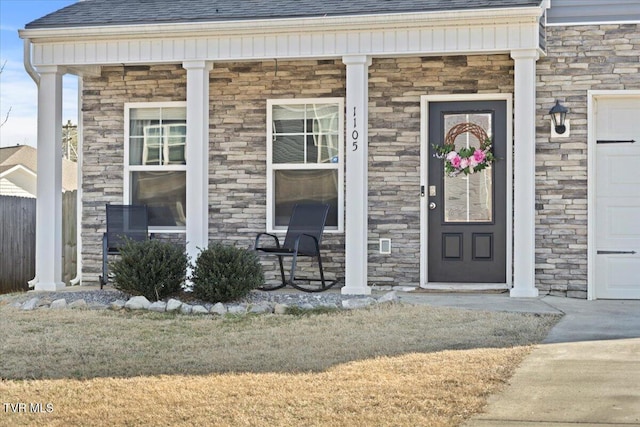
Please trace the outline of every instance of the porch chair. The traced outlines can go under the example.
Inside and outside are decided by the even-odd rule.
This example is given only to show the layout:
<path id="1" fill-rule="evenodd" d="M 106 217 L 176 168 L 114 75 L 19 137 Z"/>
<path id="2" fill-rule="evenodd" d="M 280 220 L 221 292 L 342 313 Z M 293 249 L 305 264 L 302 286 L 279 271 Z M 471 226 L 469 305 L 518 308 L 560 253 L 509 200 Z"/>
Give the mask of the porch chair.
<path id="1" fill-rule="evenodd" d="M 99 277 L 101 290 L 108 281 L 108 255 L 117 255 L 128 239 L 136 241 L 143 241 L 148 239 L 148 213 L 146 205 L 132 205 L 106 204 L 106 215 L 107 231 L 103 234 L 102 245 L 103 252 L 102 273 Z"/>
<path id="2" fill-rule="evenodd" d="M 326 219 L 330 206 L 326 204 L 296 204 L 293 208 L 283 245 L 277 236 L 267 233 L 259 233 L 255 240 L 255 250 L 264 254 L 277 256 L 280 270 L 281 283 L 273 285 L 262 285 L 259 289 L 268 291 L 282 288 L 288 284 L 296 289 L 306 292 L 323 292 L 336 284 L 337 280 L 329 281 L 325 280 L 320 250 L 321 241 Z M 319 268 L 320 278 L 295 277 L 298 257 L 303 256 L 317 258 Z M 283 257 L 292 257 L 288 282 L 285 278 L 283 263 Z M 261 241 L 267 236 L 273 240 L 272 246 L 263 246 Z M 295 281 L 304 281 L 309 283 L 304 285 Z M 320 282 L 316 286 L 312 282 Z"/>

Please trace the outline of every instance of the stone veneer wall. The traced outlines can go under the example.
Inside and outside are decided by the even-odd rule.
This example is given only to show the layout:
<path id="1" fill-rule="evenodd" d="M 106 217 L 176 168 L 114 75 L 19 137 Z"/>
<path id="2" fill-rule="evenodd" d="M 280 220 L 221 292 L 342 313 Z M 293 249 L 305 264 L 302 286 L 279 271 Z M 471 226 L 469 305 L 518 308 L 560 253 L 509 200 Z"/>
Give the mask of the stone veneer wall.
<path id="1" fill-rule="evenodd" d="M 379 255 L 376 246 L 369 247 L 369 272 L 371 284 L 419 285 L 420 249 L 420 96 L 427 94 L 486 93 L 513 93 L 513 63 L 508 55 L 474 56 L 374 59 L 370 69 L 369 152 L 369 239 L 376 242 L 379 237 L 392 238 L 392 255 Z M 345 97 L 345 67 L 340 60 L 271 62 L 216 63 L 210 75 L 210 95 L 209 224 L 210 240 L 250 247 L 257 232 L 265 231 L 266 203 L 266 99 Z M 101 236 L 104 229 L 104 203 L 122 201 L 124 138 L 124 102 L 185 101 L 185 71 L 178 65 L 143 67 L 105 67 L 100 78 L 85 78 L 83 96 L 84 127 L 83 266 L 85 283 L 96 282 L 101 266 Z M 344 237 L 343 233 L 325 235 L 325 270 L 342 277 L 344 270 Z"/>
<path id="2" fill-rule="evenodd" d="M 380 255 L 375 247 L 370 247 L 369 258 L 369 274 L 371 282 L 378 284 L 419 285 L 420 275 L 420 127 L 421 120 L 420 101 L 422 95 L 448 94 L 513 93 L 513 62 L 509 55 L 480 55 L 476 56 L 418 57 L 374 59 L 370 68 L 369 85 L 369 241 L 376 241 L 380 238 L 392 238 L 392 255 Z"/>
<path id="3" fill-rule="evenodd" d="M 561 26 L 547 27 L 547 56 L 538 61 L 536 168 L 536 283 L 542 293 L 580 298 L 587 298 L 587 112 L 588 90 L 607 90 L 640 89 L 640 26 L 636 24 L 620 25 Z M 549 110 L 557 98 L 570 110 L 570 138 L 550 138 Z"/>
<path id="4" fill-rule="evenodd" d="M 83 162 L 83 176 L 82 240 L 83 284 L 97 284 L 102 265 L 102 235 L 106 228 L 105 203 L 123 203 L 124 151 L 124 103 L 129 102 L 151 102 L 182 101 L 186 100 L 186 71 L 177 65 L 171 65 L 103 67 L 101 77 L 85 77 L 83 81 L 82 102 L 83 124 L 83 144 L 82 148 Z"/>
<path id="5" fill-rule="evenodd" d="M 256 234 L 266 230 L 266 99 L 338 97 L 345 98 L 345 66 L 339 61 L 313 61 L 279 62 L 277 66 L 273 61 L 245 63 L 218 63 L 210 73 L 209 219 L 209 240 L 233 244 L 242 247 L 251 247 Z M 84 135 L 83 154 L 83 284 L 95 284 L 101 271 L 102 259 L 101 235 L 105 230 L 104 206 L 107 202 L 120 203 L 123 197 L 124 131 L 124 103 L 131 102 L 185 101 L 186 97 L 186 71 L 179 65 L 158 66 L 105 67 L 99 78 L 85 78 L 83 92 Z M 343 278 L 344 264 L 344 238 L 342 234 L 325 234 L 324 245 L 326 256 L 324 260 L 325 271 Z M 172 234 L 160 238 L 171 238 L 184 242 L 184 234 Z M 302 260 L 301 268 L 317 266 Z"/>
<path id="6" fill-rule="evenodd" d="M 257 233 L 266 231 L 266 125 L 267 99 L 276 99 L 345 97 L 345 67 L 340 60 L 310 60 L 306 61 L 274 61 L 231 63 L 215 63 L 210 75 L 210 100 L 209 223 L 209 239 L 232 243 L 244 247 L 252 246 Z M 323 265 L 328 277 L 344 278 L 344 233 L 325 233 L 323 240 Z M 318 276 L 316 262 L 303 257 L 299 266 L 305 275 Z M 266 278 L 272 277 L 276 272 L 275 264 L 264 259 Z M 284 267 L 288 270 L 288 259 Z"/>

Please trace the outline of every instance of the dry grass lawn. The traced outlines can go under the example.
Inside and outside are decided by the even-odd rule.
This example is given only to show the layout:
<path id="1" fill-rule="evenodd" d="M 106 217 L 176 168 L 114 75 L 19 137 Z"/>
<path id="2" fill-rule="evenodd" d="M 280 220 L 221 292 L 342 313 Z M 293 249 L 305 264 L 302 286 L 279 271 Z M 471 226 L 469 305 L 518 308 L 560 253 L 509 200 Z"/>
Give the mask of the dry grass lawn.
<path id="1" fill-rule="evenodd" d="M 254 316 L 223 318 L 99 311 L 43 310 L 27 312 L 0 305 L 0 372 L 0 425 L 204 425 L 227 426 L 379 426 L 455 426 L 482 409 L 487 396 L 502 387 L 533 344 L 541 340 L 558 317 L 478 312 L 421 306 L 387 305 L 371 309 L 310 316 Z M 30 403 L 51 404 L 52 413 L 27 413 Z M 25 403 L 27 412 L 13 413 L 8 404 Z"/>

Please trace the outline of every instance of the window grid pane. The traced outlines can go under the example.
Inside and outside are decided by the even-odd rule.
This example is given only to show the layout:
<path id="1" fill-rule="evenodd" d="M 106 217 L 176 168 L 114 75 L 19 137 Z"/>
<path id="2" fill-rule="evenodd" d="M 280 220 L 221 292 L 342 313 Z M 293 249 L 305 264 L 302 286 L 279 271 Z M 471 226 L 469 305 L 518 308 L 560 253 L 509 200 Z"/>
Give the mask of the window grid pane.
<path id="1" fill-rule="evenodd" d="M 142 171 L 133 171 L 131 175 L 131 203 L 146 205 L 148 210 L 150 226 L 186 226 L 185 214 L 186 210 L 186 171 L 160 171 L 156 172 Z"/>
<path id="2" fill-rule="evenodd" d="M 129 159 L 129 165 L 153 165 L 186 164 L 186 112 L 184 108 L 140 108 L 130 110 Z M 165 119 L 160 119 L 161 115 Z"/>
<path id="3" fill-rule="evenodd" d="M 275 170 L 274 175 L 275 223 L 275 227 L 286 227 L 294 205 L 298 203 L 325 203 L 330 205 L 330 210 L 327 218 L 326 227 L 338 227 L 338 172 L 335 168 L 328 170 Z"/>
<path id="4" fill-rule="evenodd" d="M 338 145 L 339 137 L 339 110 L 336 104 L 303 104 L 301 105 L 277 105 L 273 107 L 272 122 L 273 135 L 272 146 L 272 157 L 274 163 L 339 163 Z"/>
<path id="5" fill-rule="evenodd" d="M 129 108 L 129 153 L 128 160 L 129 192 L 130 204 L 147 204 L 149 215 L 149 225 L 153 227 L 184 227 L 186 223 L 185 213 L 186 207 L 186 108 L 182 107 Z"/>

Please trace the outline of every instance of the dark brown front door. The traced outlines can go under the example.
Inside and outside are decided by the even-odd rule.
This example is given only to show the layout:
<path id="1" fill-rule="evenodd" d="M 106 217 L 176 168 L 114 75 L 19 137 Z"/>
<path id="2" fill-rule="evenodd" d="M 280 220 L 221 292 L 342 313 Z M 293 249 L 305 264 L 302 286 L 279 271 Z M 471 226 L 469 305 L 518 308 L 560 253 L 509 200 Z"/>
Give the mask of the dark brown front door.
<path id="1" fill-rule="evenodd" d="M 428 206 L 428 282 L 487 283 L 506 283 L 506 231 L 507 223 L 506 200 L 506 146 L 506 101 L 461 101 L 457 102 L 434 102 L 429 104 L 429 186 L 427 190 Z M 432 144 L 442 146 L 448 136 L 448 141 L 454 141 L 457 153 L 463 147 L 479 147 L 484 134 L 492 141 L 492 152 L 497 160 L 489 168 L 466 175 L 462 173 L 451 177 L 445 171 L 444 160 L 434 157 L 435 151 Z"/>

